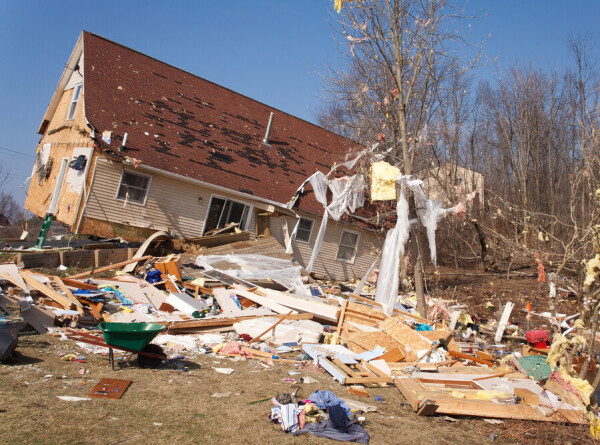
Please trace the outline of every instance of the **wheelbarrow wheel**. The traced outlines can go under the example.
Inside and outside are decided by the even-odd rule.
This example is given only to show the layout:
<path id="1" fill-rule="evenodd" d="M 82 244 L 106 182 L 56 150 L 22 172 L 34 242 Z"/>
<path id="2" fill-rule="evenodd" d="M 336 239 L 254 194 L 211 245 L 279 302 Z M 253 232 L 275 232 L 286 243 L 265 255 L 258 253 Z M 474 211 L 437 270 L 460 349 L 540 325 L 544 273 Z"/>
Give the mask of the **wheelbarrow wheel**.
<path id="1" fill-rule="evenodd" d="M 145 347 L 142 351 L 143 352 L 160 355 L 164 358 L 160 358 L 148 356 L 142 354 L 138 354 L 138 364 L 143 368 L 148 368 L 155 369 L 159 367 L 162 362 L 162 360 L 166 357 L 163 350 L 160 346 L 154 344 L 150 344 Z"/>

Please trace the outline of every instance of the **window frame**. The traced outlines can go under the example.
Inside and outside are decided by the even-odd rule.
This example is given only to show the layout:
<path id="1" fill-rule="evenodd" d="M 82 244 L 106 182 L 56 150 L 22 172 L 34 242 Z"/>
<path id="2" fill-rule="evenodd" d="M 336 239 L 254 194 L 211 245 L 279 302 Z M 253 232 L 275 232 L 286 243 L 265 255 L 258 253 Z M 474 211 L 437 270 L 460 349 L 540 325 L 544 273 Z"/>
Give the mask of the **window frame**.
<path id="1" fill-rule="evenodd" d="M 82 83 L 80 82 L 73 87 L 73 91 L 67 114 L 66 120 L 69 121 L 74 120 L 75 114 L 79 100 L 81 96 L 81 91 L 83 87 Z"/>
<path id="2" fill-rule="evenodd" d="M 343 229 L 338 243 L 338 249 L 336 255 L 336 261 L 342 262 L 350 264 L 354 264 L 357 255 L 360 242 L 360 233 L 352 230 Z M 345 232 L 356 235 L 356 243 L 353 247 L 354 251 L 352 258 L 348 260 L 349 259 L 340 258 L 339 253 L 340 255 L 340 249 L 343 245 L 343 247 L 352 247 L 346 244 L 342 245 L 342 240 Z"/>
<path id="3" fill-rule="evenodd" d="M 309 244 L 312 237 L 312 235 L 314 227 L 315 220 L 307 217 L 300 216 L 298 221 L 296 227 L 294 238 L 297 242 L 299 242 Z M 311 225 L 309 230 L 308 231 L 308 238 L 307 240 L 299 239 L 298 236 L 298 231 L 300 228 L 300 224 L 302 220 L 308 221 Z"/>
<path id="4" fill-rule="evenodd" d="M 151 185 L 152 180 L 152 176 L 132 171 L 127 169 L 123 169 L 121 175 L 115 198 L 118 201 L 125 202 L 137 205 L 144 206 L 146 205 Z M 143 177 L 148 179 L 148 183 L 146 188 L 143 202 L 132 201 L 130 198 L 119 198 L 119 192 L 123 183 L 123 179 L 126 173 L 136 176 Z"/>
<path id="5" fill-rule="evenodd" d="M 233 199 L 226 196 L 215 194 L 211 194 L 208 206 L 206 212 L 203 224 L 202 235 L 203 237 L 207 230 L 206 225 L 209 217 L 210 209 L 213 203 L 214 198 L 224 200 L 225 202 L 222 212 L 226 206 L 228 201 L 239 204 L 243 205 L 248 208 L 247 215 L 247 219 L 244 225 L 244 227 L 238 226 L 239 229 L 243 231 L 248 230 L 249 225 L 252 218 L 254 206 L 244 201 Z M 223 215 L 221 213 L 218 219 L 220 221 Z"/>

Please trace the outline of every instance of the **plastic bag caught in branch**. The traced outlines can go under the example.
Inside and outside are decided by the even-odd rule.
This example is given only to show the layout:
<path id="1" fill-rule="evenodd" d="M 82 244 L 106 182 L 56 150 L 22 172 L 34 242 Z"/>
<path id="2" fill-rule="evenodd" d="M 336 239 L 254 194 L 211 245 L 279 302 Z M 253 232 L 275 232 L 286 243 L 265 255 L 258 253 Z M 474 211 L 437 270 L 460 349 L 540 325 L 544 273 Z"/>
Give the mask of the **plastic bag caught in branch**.
<path id="1" fill-rule="evenodd" d="M 396 209 L 397 217 L 397 222 L 395 227 L 388 231 L 382 253 L 382 258 L 377 283 L 376 297 L 375 300 L 382 305 L 383 310 L 389 315 L 391 315 L 397 298 L 398 292 L 400 254 L 404 254 L 405 245 L 408 240 L 410 224 L 408 217 L 408 203 L 406 197 L 406 177 L 401 178 L 401 190 Z"/>
<path id="2" fill-rule="evenodd" d="M 430 252 L 431 261 L 436 268 L 437 266 L 435 235 L 437 227 L 437 223 L 444 217 L 446 213 L 454 212 L 455 207 L 447 209 L 442 209 L 442 202 L 435 200 L 429 200 L 422 189 L 421 184 L 412 184 L 410 187 L 415 197 L 416 204 L 421 224 L 426 228 Z"/>

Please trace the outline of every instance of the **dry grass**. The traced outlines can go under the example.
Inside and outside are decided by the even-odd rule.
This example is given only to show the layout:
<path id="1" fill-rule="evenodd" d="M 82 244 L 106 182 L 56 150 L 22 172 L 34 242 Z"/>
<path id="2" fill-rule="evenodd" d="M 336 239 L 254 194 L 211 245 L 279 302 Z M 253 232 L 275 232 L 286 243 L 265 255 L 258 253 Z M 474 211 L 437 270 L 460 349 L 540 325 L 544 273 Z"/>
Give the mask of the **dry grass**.
<path id="1" fill-rule="evenodd" d="M 133 364 L 122 371 L 112 372 L 106 357 L 83 353 L 72 341 L 62 341 L 50 336 L 33 334 L 21 336 L 17 359 L 0 366 L 0 442 L 4 444 L 197 444 L 289 443 L 306 444 L 335 443 L 307 435 L 296 437 L 284 434 L 279 426 L 267 423 L 271 402 L 265 402 L 249 405 L 249 402 L 293 391 L 292 384 L 283 381 L 293 365 L 280 365 L 267 370 L 255 360 L 238 361 L 201 355 L 189 361 L 187 372 L 165 367 L 155 370 L 141 369 Z M 378 406 L 379 412 L 367 414 L 365 427 L 371 436 L 371 444 L 418 444 L 491 443 L 490 434 L 496 433 L 495 443 L 590 443 L 589 431 L 584 427 L 513 421 L 506 421 L 501 425 L 490 425 L 479 419 L 463 418 L 452 424 L 438 417 L 419 417 L 407 406 L 403 405 L 404 399 L 395 388 L 368 389 L 371 397 L 362 400 Z M 64 395 L 86 397 L 94 384 L 102 378 L 117 378 L 133 380 L 132 384 L 120 400 L 62 401 L 55 396 Z M 301 385 L 299 396 L 304 398 L 317 389 L 330 390 L 341 396 L 347 396 L 347 390 L 326 375 L 302 373 L 320 382 Z M 70 352 L 85 355 L 88 363 L 64 362 L 58 354 Z M 218 374 L 211 367 L 230 367 L 236 369 L 232 375 Z M 213 393 L 232 392 L 229 398 L 212 398 Z M 384 401 L 380 403 L 372 401 L 375 395 L 383 396 Z M 85 375 L 78 374 L 81 368 L 88 370 Z"/>

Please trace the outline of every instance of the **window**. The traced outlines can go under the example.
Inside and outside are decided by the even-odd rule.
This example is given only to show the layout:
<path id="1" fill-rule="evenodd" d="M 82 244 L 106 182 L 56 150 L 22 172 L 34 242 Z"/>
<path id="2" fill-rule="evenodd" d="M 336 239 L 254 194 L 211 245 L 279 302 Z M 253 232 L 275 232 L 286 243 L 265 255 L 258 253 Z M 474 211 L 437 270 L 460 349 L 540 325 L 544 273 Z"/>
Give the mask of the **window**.
<path id="1" fill-rule="evenodd" d="M 134 203 L 144 205 L 147 197 L 151 178 L 149 176 L 137 174 L 130 171 L 124 170 L 122 174 L 120 183 L 116 199 Z"/>
<path id="2" fill-rule="evenodd" d="M 353 263 L 355 258 L 360 234 L 343 230 L 338 249 L 336 260 L 351 263 Z"/>
<path id="3" fill-rule="evenodd" d="M 244 230 L 246 229 L 248 224 L 250 211 L 250 206 L 239 202 L 233 201 L 229 199 L 213 196 L 211 199 L 207 216 L 204 229 L 204 233 L 216 229 L 223 228 L 232 223 L 237 223 L 239 229 Z"/>
<path id="4" fill-rule="evenodd" d="M 74 87 L 71 101 L 67 117 L 67 120 L 73 120 L 74 118 L 76 107 L 80 96 L 82 85 L 82 83 L 78 84 Z"/>
<path id="5" fill-rule="evenodd" d="M 302 217 L 300 217 L 296 230 L 295 239 L 300 242 L 309 243 L 311 238 L 312 230 L 314 222 L 313 220 Z"/>

